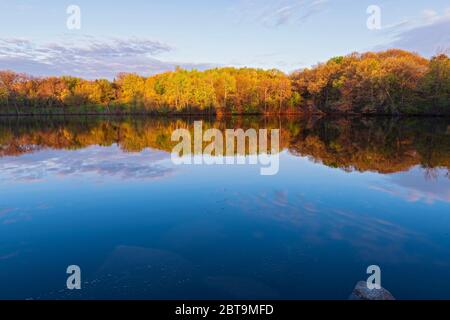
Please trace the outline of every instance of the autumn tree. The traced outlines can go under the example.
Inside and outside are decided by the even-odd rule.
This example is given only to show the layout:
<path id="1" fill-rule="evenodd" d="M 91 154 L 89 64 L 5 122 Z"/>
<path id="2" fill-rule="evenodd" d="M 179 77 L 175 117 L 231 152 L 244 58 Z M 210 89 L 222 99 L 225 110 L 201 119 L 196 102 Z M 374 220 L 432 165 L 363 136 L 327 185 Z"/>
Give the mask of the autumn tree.
<path id="1" fill-rule="evenodd" d="M 422 98 L 432 112 L 441 113 L 448 113 L 450 97 L 450 58 L 443 54 L 437 56 L 432 58 L 429 65 L 428 71 L 421 81 L 421 90 Z"/>
<path id="2" fill-rule="evenodd" d="M 0 71 L 0 96 L 2 100 L 7 105 L 5 106 L 9 106 L 11 102 L 14 98 L 14 87 L 19 78 L 19 74 L 15 73 L 11 71 Z"/>
<path id="3" fill-rule="evenodd" d="M 449 59 L 444 53 L 429 60 L 414 53 L 396 49 L 379 52 L 353 53 L 346 56 L 339 56 L 310 68 L 297 71 L 288 76 L 280 70 L 273 69 L 269 70 L 249 68 L 217 68 L 205 71 L 187 70 L 178 67 L 172 71 L 146 77 L 135 74 L 119 74 L 113 82 L 103 79 L 90 81 L 70 76 L 37 78 L 8 71 L 0 71 L 0 106 L 15 106 L 17 114 L 21 108 L 51 108 L 67 106 L 104 106 L 106 110 L 113 108 L 159 112 L 191 113 L 195 112 L 223 114 L 235 113 L 282 114 L 295 112 L 314 113 L 397 114 L 450 114 L 450 66 Z"/>

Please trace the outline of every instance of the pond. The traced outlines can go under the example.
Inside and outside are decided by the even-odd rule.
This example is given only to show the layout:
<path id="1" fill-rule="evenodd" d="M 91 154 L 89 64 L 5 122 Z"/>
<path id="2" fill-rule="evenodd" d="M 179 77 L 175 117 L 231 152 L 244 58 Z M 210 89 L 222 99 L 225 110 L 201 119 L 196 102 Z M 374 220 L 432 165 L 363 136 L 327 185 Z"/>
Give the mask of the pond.
<path id="1" fill-rule="evenodd" d="M 450 299 L 450 120 L 443 118 L 339 118 L 335 117 L 287 118 L 242 117 L 217 119 L 128 117 L 92 117 L 0 118 L 0 299 L 347 299 L 358 281 L 368 279 L 367 268 L 374 264 L 381 268 L 383 286 L 398 299 Z M 261 175 L 259 164 L 232 165 L 176 165 L 170 155 L 175 144 L 171 139 L 173 131 L 179 128 L 194 130 L 195 120 L 202 120 L 205 128 L 230 129 L 280 129 L 279 171 L 272 175 Z M 67 266 L 77 265 L 81 268 L 82 290 L 66 289 Z M 239 156 L 251 157 L 250 152 Z"/>

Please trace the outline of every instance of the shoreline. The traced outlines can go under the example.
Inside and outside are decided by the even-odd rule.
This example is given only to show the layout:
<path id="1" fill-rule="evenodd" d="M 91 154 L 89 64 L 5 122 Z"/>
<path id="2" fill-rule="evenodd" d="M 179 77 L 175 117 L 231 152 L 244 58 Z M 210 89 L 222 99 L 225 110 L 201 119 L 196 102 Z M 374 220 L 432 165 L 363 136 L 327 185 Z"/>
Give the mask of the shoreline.
<path id="1" fill-rule="evenodd" d="M 450 118 L 450 114 L 429 114 L 425 113 L 417 114 L 413 114 L 367 113 L 306 113 L 302 112 L 292 113 L 276 113 L 272 114 L 258 113 L 229 113 L 223 114 L 209 113 L 173 113 L 151 112 L 68 112 L 55 112 L 35 113 L 31 112 L 23 113 L 2 113 L 0 110 L 0 117 L 43 117 L 88 116 L 94 116 L 92 117 L 105 116 L 115 117 L 128 116 L 167 117 L 167 118 L 182 117 L 222 118 L 237 117 L 263 117 L 268 118 L 291 117 L 386 117 L 397 118 L 401 117 L 420 118 Z"/>
<path id="2" fill-rule="evenodd" d="M 357 53 L 332 58 L 323 63 L 288 74 L 275 69 L 267 70 L 262 69 L 225 67 L 209 69 L 201 71 L 178 68 L 172 71 L 143 76 L 133 73 L 120 73 L 114 80 L 102 79 L 89 80 L 70 76 L 36 77 L 11 71 L 0 71 L 0 115 L 42 116 L 59 115 L 102 115 L 106 114 L 168 116 L 250 116 L 254 115 L 263 116 L 334 115 L 397 116 L 402 115 L 434 117 L 450 117 L 450 58 L 444 53 L 428 59 L 412 52 L 398 49 L 390 49 L 385 51 Z"/>

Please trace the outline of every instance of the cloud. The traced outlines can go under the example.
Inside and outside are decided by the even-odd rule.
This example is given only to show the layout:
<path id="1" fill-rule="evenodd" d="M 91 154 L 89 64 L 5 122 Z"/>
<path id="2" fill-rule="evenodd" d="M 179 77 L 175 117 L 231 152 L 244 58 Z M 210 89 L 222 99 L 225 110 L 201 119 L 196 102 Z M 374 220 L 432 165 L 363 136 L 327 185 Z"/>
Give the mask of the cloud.
<path id="1" fill-rule="evenodd" d="M 386 181 L 381 185 L 377 185 L 371 186 L 371 189 L 389 194 L 394 197 L 397 197 L 409 202 L 422 202 L 431 205 L 437 202 L 450 203 L 450 182 L 446 174 L 449 171 L 442 169 L 435 169 L 431 172 L 415 166 L 415 168 L 407 172 L 398 173 L 387 176 Z M 434 176 L 434 178 L 430 178 L 429 175 Z"/>
<path id="2" fill-rule="evenodd" d="M 426 56 L 431 56 L 446 50 L 450 49 L 450 8 L 448 8 L 441 16 L 433 10 L 425 10 L 422 14 L 421 19 L 408 23 L 402 23 L 400 27 L 392 28 L 393 37 L 393 41 L 382 47 L 392 47 L 399 48 L 416 52 Z"/>
<path id="3" fill-rule="evenodd" d="M 133 38 L 128 39 L 118 38 L 99 39 L 91 36 L 73 37 L 71 42 L 38 43 L 27 39 L 15 38 L 0 39 L 0 69 L 10 69 L 20 72 L 30 73 L 38 76 L 61 75 L 73 75 L 92 79 L 102 77 L 112 79 L 119 72 L 133 72 L 145 75 L 149 75 L 174 69 L 177 64 L 187 69 L 195 68 L 204 69 L 207 65 L 197 64 L 187 64 L 163 61 L 157 56 L 174 50 L 171 46 L 155 41 L 147 39 Z"/>
<path id="4" fill-rule="evenodd" d="M 75 176 L 94 175 L 99 179 L 115 177 L 121 180 L 149 180 L 159 178 L 163 178 L 174 173 L 174 169 L 164 164 L 169 156 L 163 152 L 147 149 L 139 153 L 123 153 L 116 144 L 108 148 L 95 146 L 89 147 L 75 152 L 71 151 L 51 150 L 43 150 L 33 154 L 29 154 L 19 157 L 5 157 L 0 159 L 0 169 L 2 181 L 36 182 L 45 180 L 51 177 L 58 177 L 62 178 Z"/>
<path id="5" fill-rule="evenodd" d="M 239 9 L 241 17 L 246 20 L 249 19 L 254 20 L 268 27 L 276 27 L 289 24 L 298 24 L 307 21 L 310 17 L 323 11 L 326 7 L 328 0 L 281 0 L 267 1 L 267 3 L 261 4 L 261 1 L 250 0 L 246 0 L 240 2 Z"/>
<path id="6" fill-rule="evenodd" d="M 390 260 L 391 262 L 406 261 L 410 258 L 406 249 L 407 243 L 418 236 L 417 232 L 405 228 L 394 221 L 370 212 L 358 211 L 353 211 L 343 207 L 330 206 L 323 202 L 303 197 L 294 193 L 290 194 L 285 192 L 272 190 L 254 194 L 246 194 L 244 198 L 241 194 L 237 194 L 233 199 L 225 202 L 230 206 L 250 215 L 256 215 L 260 219 L 270 219 L 279 224 L 296 228 L 302 243 L 307 243 L 312 248 L 322 245 L 326 246 L 337 241 L 358 251 L 361 258 L 368 260 L 379 259 L 383 261 Z M 385 244 L 389 243 L 388 249 Z"/>

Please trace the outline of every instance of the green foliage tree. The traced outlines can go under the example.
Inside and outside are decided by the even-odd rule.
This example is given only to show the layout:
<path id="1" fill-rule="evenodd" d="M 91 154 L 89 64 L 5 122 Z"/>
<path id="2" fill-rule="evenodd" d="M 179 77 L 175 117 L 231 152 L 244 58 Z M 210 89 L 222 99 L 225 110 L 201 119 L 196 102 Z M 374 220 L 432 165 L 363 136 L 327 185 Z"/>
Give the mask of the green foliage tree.
<path id="1" fill-rule="evenodd" d="M 125 108 L 130 111 L 141 110 L 156 112 L 195 113 L 193 112 L 224 114 L 235 113 L 282 114 L 295 112 L 312 113 L 405 114 L 450 114 L 450 64 L 448 56 L 441 54 L 429 60 L 413 53 L 396 49 L 381 52 L 353 53 L 349 55 L 335 57 L 312 68 L 301 70 L 288 75 L 276 69 L 268 70 L 248 68 L 218 68 L 204 71 L 177 69 L 145 78 L 136 74 L 121 74 L 112 82 L 105 79 L 90 81 L 69 76 L 59 77 L 36 78 L 8 71 L 0 71 L 0 106 L 13 107 L 18 111 L 23 107 L 42 108 L 57 108 L 67 106 L 103 106 L 109 111 L 111 107 Z"/>

